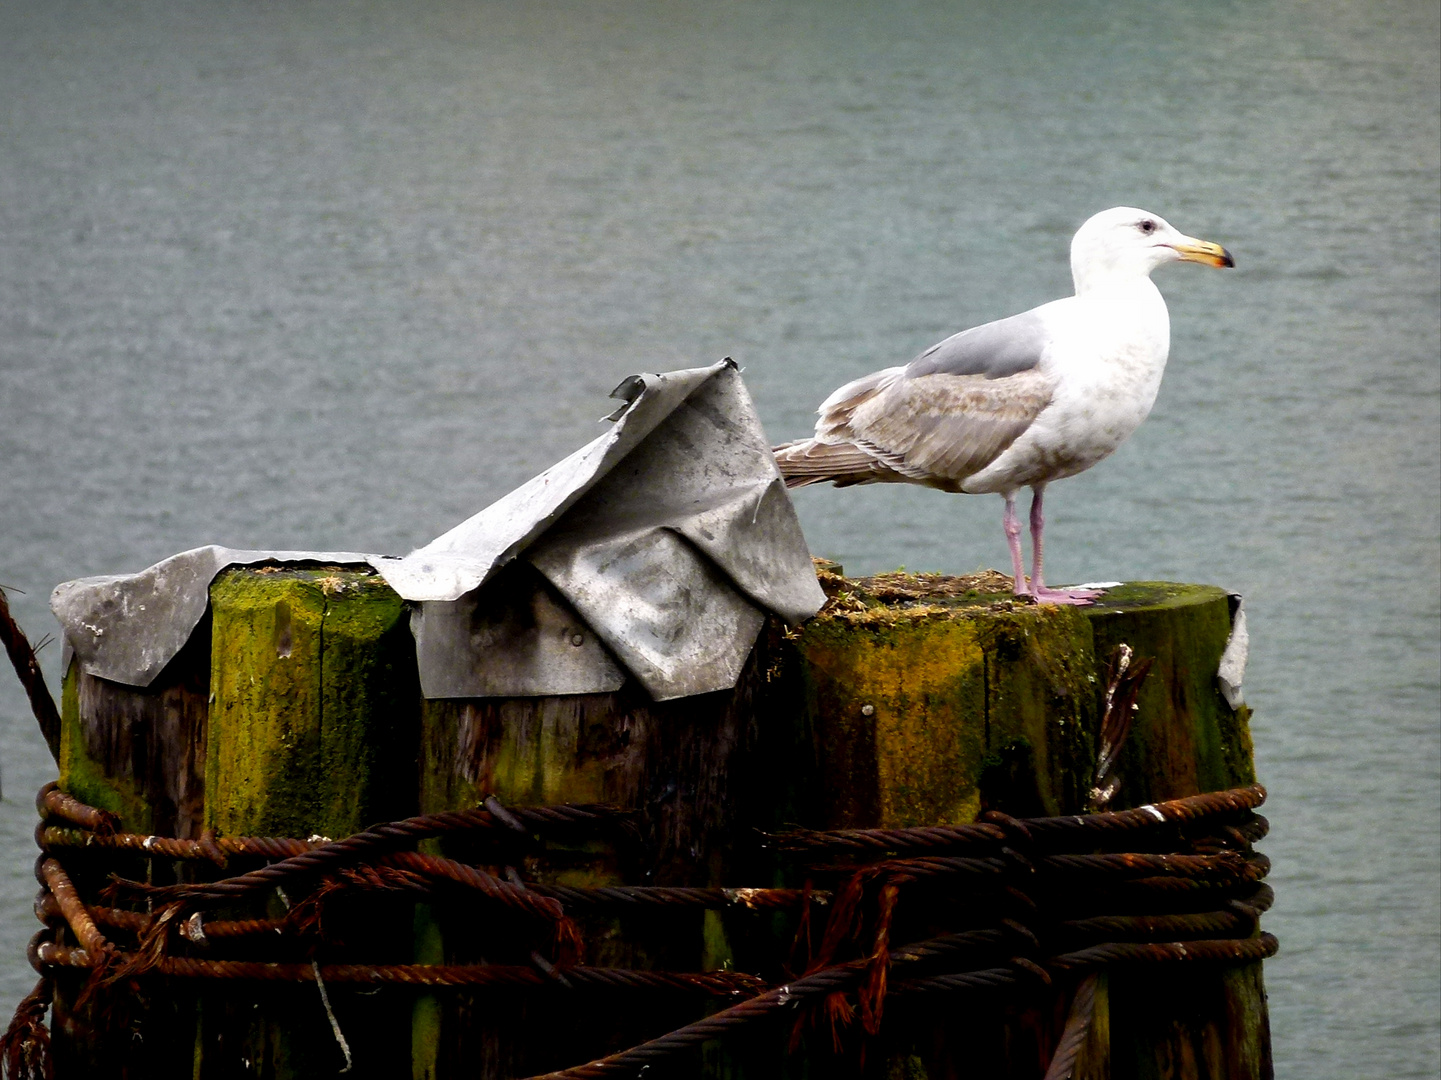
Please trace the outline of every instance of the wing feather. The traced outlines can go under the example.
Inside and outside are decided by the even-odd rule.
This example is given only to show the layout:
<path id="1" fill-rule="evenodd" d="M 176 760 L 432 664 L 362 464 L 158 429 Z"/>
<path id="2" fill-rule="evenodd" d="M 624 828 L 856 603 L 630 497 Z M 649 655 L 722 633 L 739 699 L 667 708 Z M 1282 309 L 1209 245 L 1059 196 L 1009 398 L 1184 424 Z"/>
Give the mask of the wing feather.
<path id="1" fill-rule="evenodd" d="M 906 479 L 897 475 L 872 453 L 849 442 L 829 443 L 809 439 L 775 446 L 773 452 L 787 487 L 798 487 L 820 482 L 831 482 L 841 486 Z"/>
<path id="2" fill-rule="evenodd" d="M 776 459 L 789 487 L 829 481 L 841 485 L 907 480 L 957 492 L 965 479 L 987 467 L 1021 436 L 1051 401 L 1056 378 L 1042 369 L 1042 360 L 1050 341 L 1046 306 L 967 330 L 932 346 L 908 365 L 875 372 L 840 387 L 821 404 L 814 438 L 775 447 Z"/>
<path id="3" fill-rule="evenodd" d="M 1050 402 L 1055 384 L 1053 377 L 1033 369 L 1005 377 L 936 374 L 897 380 L 855 408 L 848 424 L 851 441 L 875 454 L 879 460 L 911 479 L 943 486 L 955 485 L 989 465 L 1023 433 Z"/>
<path id="4" fill-rule="evenodd" d="M 982 375 L 991 379 L 998 379 L 1037 368 L 1050 341 L 1047 314 L 1050 304 L 1040 308 L 964 330 L 930 347 L 905 368 L 906 377 L 913 378 L 936 374 L 965 375 Z"/>

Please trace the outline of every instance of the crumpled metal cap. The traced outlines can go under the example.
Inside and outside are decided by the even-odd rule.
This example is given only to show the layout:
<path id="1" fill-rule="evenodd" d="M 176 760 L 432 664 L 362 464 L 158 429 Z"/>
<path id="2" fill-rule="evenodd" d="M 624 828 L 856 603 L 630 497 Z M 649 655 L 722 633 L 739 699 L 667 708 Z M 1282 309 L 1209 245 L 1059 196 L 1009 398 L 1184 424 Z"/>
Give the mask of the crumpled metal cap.
<path id="1" fill-rule="evenodd" d="M 469 609 L 477 650 L 491 638 L 485 582 L 517 557 L 536 569 L 554 589 L 550 609 L 573 608 L 576 620 L 551 619 L 557 630 L 535 648 L 563 654 L 582 624 L 658 700 L 733 687 L 769 609 L 793 624 L 810 617 L 824 602 L 803 535 L 748 393 L 732 361 L 705 368 L 631 376 L 612 394 L 626 399 L 613 429 L 404 560 L 376 560 L 376 567 L 402 596 L 423 602 L 414 621 L 423 690 L 431 698 L 613 691 L 619 686 L 618 670 L 598 662 L 578 671 L 578 656 L 551 677 L 543 664 L 457 664 L 465 621 L 453 603 Z"/>
<path id="2" fill-rule="evenodd" d="M 658 700 L 733 687 L 769 610 L 795 624 L 814 614 L 824 602 L 797 518 L 738 370 L 729 359 L 711 367 L 631 376 L 612 395 L 625 400 L 610 431 L 427 545 L 402 558 L 345 552 L 242 551 L 214 546 L 181 553 L 138 574 L 84 579 L 57 587 L 51 607 L 64 627 L 66 642 L 89 673 L 128 685 L 147 686 L 184 645 L 206 611 L 210 581 L 226 566 L 267 562 L 372 565 L 403 598 L 418 603 L 411 622 L 425 697 L 528 696 L 618 690 L 628 671 Z"/>
<path id="3" fill-rule="evenodd" d="M 147 687 L 187 642 L 208 608 L 210 583 L 226 566 L 265 563 L 306 563 L 326 565 L 365 565 L 371 556 L 352 552 L 254 551 L 210 545 L 180 553 L 135 574 L 95 576 L 62 583 L 52 591 L 50 607 L 64 629 L 65 664 L 68 668 L 71 651 L 88 674 L 127 685 Z"/>

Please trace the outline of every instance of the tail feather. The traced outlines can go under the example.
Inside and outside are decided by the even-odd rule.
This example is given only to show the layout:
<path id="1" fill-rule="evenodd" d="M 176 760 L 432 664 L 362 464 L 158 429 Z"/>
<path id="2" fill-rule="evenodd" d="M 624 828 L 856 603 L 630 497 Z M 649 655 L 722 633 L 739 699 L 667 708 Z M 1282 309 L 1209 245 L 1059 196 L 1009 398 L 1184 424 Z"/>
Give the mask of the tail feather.
<path id="1" fill-rule="evenodd" d="M 788 489 L 823 482 L 830 482 L 842 486 L 875 482 L 895 476 L 894 471 L 861 448 L 849 443 L 825 443 L 807 439 L 780 444 L 771 449 Z"/>

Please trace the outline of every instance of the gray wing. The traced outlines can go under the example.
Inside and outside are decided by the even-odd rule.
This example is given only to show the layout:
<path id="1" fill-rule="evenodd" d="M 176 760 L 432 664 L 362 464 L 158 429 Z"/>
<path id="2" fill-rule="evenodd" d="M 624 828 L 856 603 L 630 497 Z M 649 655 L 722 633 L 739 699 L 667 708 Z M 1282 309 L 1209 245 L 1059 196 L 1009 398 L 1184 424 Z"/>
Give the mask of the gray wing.
<path id="1" fill-rule="evenodd" d="M 908 366 L 876 372 L 840 387 L 822 405 L 814 439 L 776 447 L 778 462 L 789 486 L 828 481 L 843 485 L 902 479 L 957 491 L 964 480 L 989 465 L 1025 431 L 1050 402 L 1055 378 L 1040 371 L 1040 361 L 1049 341 L 1044 320 L 1035 310 L 960 332 L 925 351 Z"/>
<path id="2" fill-rule="evenodd" d="M 1037 368 L 1049 339 L 1044 322 L 1036 309 L 960 332 L 927 349 L 905 368 L 905 377 L 909 379 L 938 374 L 962 376 L 979 375 L 991 379 L 999 379 Z"/>
<path id="3" fill-rule="evenodd" d="M 954 489 L 968 477 L 985 468 L 1025 432 L 1051 401 L 1055 378 L 1034 368 L 1006 376 L 934 374 L 898 379 L 855 407 L 847 425 L 852 442 L 903 477 L 914 481 Z"/>

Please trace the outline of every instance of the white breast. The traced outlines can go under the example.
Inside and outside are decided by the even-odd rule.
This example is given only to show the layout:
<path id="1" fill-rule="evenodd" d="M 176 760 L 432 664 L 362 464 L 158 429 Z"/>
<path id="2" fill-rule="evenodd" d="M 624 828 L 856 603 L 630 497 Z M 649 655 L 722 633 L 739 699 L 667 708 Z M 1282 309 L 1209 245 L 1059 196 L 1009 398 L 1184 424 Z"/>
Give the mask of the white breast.
<path id="1" fill-rule="evenodd" d="M 1005 492 L 1074 475 L 1104 459 L 1129 437 L 1147 416 L 1157 395 L 1169 350 L 1169 320 L 1163 297 L 1147 277 L 1120 287 L 1090 293 L 1048 306 L 1052 340 L 1040 366 L 1058 378 L 1053 400 L 1026 432 L 991 464 L 961 485 L 967 493 Z"/>

